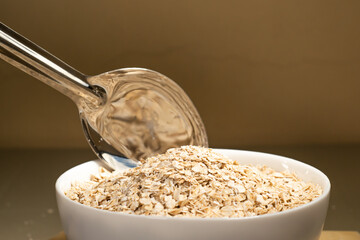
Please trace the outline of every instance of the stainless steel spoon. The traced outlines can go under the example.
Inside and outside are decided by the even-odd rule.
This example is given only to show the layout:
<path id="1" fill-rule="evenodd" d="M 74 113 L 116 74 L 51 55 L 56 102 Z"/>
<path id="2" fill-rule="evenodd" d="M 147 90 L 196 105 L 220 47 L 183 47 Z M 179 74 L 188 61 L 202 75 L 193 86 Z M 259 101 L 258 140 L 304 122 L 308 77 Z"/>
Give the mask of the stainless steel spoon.
<path id="1" fill-rule="evenodd" d="M 81 121 L 85 135 L 91 147 L 97 155 L 101 159 L 112 169 L 121 169 L 124 165 L 132 167 L 137 165 L 138 160 L 157 154 L 165 152 L 168 148 L 184 145 L 192 145 L 207 146 L 208 142 L 204 126 L 197 111 L 189 98 L 179 86 L 167 77 L 157 72 L 141 68 L 127 68 L 116 70 L 93 76 L 84 75 L 1 23 L 0 24 L 0 57 L 11 64 L 59 91 L 73 100 L 79 110 Z"/>

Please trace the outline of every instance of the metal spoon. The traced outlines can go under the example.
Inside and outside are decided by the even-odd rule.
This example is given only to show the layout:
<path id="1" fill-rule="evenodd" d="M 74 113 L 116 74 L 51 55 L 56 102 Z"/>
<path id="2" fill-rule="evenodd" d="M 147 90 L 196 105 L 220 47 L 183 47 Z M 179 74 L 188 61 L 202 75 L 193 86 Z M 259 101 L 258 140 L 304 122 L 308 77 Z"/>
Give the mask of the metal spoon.
<path id="1" fill-rule="evenodd" d="M 93 151 L 112 169 L 121 169 L 124 165 L 132 167 L 137 165 L 139 160 L 156 154 L 165 152 L 168 148 L 184 145 L 191 145 L 208 146 L 207 137 L 204 126 L 197 111 L 189 98 L 179 86 L 167 77 L 157 72 L 141 68 L 127 68 L 116 70 L 93 76 L 84 75 L 1 23 L 0 24 L 0 57 L 11 64 L 59 91 L 73 100 L 79 110 L 81 121 L 85 135 Z"/>

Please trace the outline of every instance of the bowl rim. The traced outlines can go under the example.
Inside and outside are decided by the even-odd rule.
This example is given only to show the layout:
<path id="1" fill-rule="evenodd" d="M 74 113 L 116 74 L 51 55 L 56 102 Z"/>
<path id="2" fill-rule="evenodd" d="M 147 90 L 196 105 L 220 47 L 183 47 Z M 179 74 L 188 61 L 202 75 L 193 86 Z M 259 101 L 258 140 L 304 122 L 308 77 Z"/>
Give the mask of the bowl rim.
<path id="1" fill-rule="evenodd" d="M 229 152 L 233 151 L 254 154 L 258 154 L 285 160 L 288 161 L 292 161 L 296 163 L 304 166 L 312 170 L 322 177 L 325 181 L 325 186 L 321 195 L 314 200 L 310 202 L 291 209 L 279 212 L 271 213 L 261 215 L 242 217 L 216 217 L 212 218 L 192 217 L 184 216 L 186 217 L 179 217 L 151 215 L 141 215 L 118 212 L 91 207 L 74 201 L 67 197 L 61 189 L 60 183 L 67 173 L 71 171 L 76 168 L 80 168 L 84 165 L 95 163 L 99 165 L 99 166 L 104 165 L 102 161 L 98 159 L 88 161 L 77 165 L 67 170 L 60 175 L 57 179 L 55 184 L 56 194 L 57 196 L 62 198 L 68 203 L 86 210 L 92 211 L 99 214 L 103 214 L 126 217 L 154 220 L 189 221 L 253 221 L 259 219 L 264 219 L 277 217 L 281 217 L 299 212 L 300 212 L 321 202 L 326 200 L 330 196 L 331 184 L 330 180 L 323 172 L 316 168 L 306 163 L 287 157 L 269 153 L 254 151 L 232 149 L 216 148 L 210 148 L 216 151 L 225 151 Z M 59 202 L 58 198 L 56 202 Z"/>

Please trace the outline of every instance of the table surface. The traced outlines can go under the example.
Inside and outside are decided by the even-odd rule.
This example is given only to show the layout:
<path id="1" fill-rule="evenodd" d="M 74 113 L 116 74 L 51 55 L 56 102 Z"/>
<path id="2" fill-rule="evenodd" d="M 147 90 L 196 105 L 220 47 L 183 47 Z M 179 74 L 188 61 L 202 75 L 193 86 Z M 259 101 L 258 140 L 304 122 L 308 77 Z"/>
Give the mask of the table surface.
<path id="1" fill-rule="evenodd" d="M 358 232 L 352 231 L 324 231 L 321 236 L 319 240 L 360 240 L 360 235 Z M 49 240 L 66 240 L 66 237 L 64 233 L 62 232 L 61 232 L 55 236 Z"/>
<path id="2" fill-rule="evenodd" d="M 54 184 L 59 175 L 68 169 L 76 165 L 95 158 L 94 154 L 89 149 L 77 150 L 3 150 L 0 153 L 1 166 L 0 171 L 0 224 L 1 228 L 0 239 L 20 239 L 35 240 L 50 239 L 62 230 L 61 224 L 56 204 Z M 308 146 L 306 147 L 268 147 L 246 148 L 241 149 L 266 152 L 290 157 L 312 165 L 321 170 L 328 176 L 332 184 L 331 196 L 328 214 L 324 228 L 326 230 L 360 231 L 360 208 L 359 204 L 360 194 L 359 188 L 360 178 L 360 146 Z M 322 240 L 358 239 L 360 238 L 341 238 L 337 237 L 339 233 L 331 232 L 325 232 Z"/>

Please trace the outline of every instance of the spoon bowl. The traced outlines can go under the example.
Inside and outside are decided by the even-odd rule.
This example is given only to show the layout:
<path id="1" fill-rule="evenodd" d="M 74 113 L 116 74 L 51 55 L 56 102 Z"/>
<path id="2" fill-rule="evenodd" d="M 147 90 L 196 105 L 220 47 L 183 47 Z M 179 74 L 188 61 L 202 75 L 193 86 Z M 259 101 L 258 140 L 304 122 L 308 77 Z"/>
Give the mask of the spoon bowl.
<path id="1" fill-rule="evenodd" d="M 169 148 L 190 145 L 207 146 L 207 139 L 204 126 L 199 115 L 191 101 L 184 91 L 172 80 L 157 72 L 142 68 L 125 68 L 87 78 L 91 85 L 101 88 L 106 92 L 104 102 L 101 106 L 94 106 L 80 103 L 80 114 L 84 131 L 91 146 L 98 157 L 106 161 L 112 168 L 117 169 L 125 164 L 127 166 L 136 166 L 138 160 L 147 158 L 153 155 L 163 153 Z"/>

